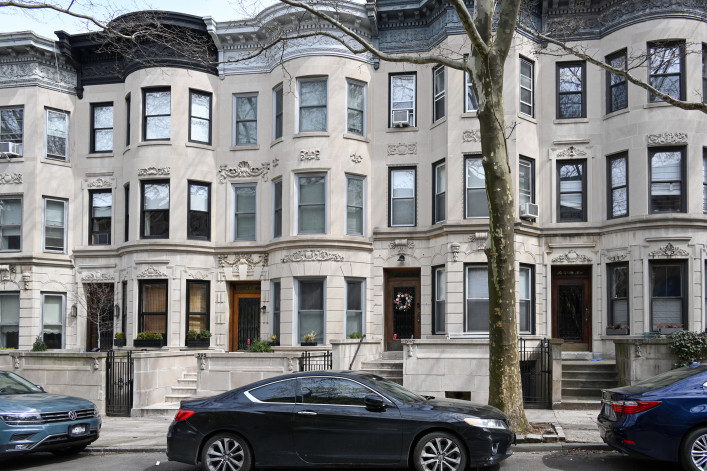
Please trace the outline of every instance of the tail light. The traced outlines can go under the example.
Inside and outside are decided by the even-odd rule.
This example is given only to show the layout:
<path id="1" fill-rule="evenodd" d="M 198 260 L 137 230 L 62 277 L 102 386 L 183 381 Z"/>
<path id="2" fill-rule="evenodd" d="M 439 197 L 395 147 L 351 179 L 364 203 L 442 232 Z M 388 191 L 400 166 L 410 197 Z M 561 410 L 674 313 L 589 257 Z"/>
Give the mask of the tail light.
<path id="1" fill-rule="evenodd" d="M 195 411 L 180 409 L 177 413 L 174 419 L 175 422 L 183 421 L 187 419 L 193 415 Z"/>
<path id="2" fill-rule="evenodd" d="M 616 413 L 634 414 L 646 411 L 651 409 L 657 406 L 662 402 L 659 401 L 611 401 L 611 406 Z"/>

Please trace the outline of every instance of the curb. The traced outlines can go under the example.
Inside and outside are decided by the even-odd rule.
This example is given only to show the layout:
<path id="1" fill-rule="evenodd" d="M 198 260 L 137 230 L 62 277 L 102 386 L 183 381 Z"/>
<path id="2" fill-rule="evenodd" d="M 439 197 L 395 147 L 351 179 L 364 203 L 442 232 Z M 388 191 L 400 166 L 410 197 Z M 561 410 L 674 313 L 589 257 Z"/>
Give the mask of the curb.
<path id="1" fill-rule="evenodd" d="M 553 443 L 520 443 L 512 448 L 513 452 L 530 452 L 553 451 L 561 451 L 570 449 L 592 451 L 590 450 L 601 451 L 611 451 L 612 449 L 607 445 L 603 443 L 578 443 L 557 442 Z"/>
<path id="2" fill-rule="evenodd" d="M 167 446 L 88 446 L 85 452 L 94 453 L 149 453 L 162 452 L 166 453 Z"/>

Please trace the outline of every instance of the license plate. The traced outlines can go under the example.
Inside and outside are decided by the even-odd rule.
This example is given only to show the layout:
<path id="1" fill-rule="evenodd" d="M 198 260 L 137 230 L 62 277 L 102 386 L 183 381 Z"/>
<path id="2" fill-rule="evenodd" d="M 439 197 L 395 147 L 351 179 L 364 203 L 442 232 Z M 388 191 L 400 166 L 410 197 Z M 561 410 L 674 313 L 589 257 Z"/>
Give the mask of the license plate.
<path id="1" fill-rule="evenodd" d="M 84 435 L 88 433 L 88 424 L 77 424 L 69 426 L 68 435 L 71 437 L 80 436 Z"/>

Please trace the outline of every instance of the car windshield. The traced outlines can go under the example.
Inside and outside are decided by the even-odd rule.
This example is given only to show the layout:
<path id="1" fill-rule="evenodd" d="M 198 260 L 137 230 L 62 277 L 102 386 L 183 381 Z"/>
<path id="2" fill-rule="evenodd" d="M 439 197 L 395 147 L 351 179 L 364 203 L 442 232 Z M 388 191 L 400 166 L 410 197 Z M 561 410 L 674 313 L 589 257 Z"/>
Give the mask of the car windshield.
<path id="1" fill-rule="evenodd" d="M 366 379 L 379 389 L 395 399 L 404 402 L 425 402 L 425 398 L 412 392 L 400 385 L 382 377 L 373 375 Z"/>
<path id="2" fill-rule="evenodd" d="M 0 372 L 0 395 L 21 394 L 25 394 L 42 393 L 43 391 L 39 387 L 19 376 L 10 372 Z"/>
<path id="3" fill-rule="evenodd" d="M 646 388 L 649 390 L 662 388 L 697 374 L 707 371 L 706 367 L 702 366 L 697 368 L 691 367 L 686 367 L 668 371 L 658 375 L 636 383 L 633 385 Z"/>

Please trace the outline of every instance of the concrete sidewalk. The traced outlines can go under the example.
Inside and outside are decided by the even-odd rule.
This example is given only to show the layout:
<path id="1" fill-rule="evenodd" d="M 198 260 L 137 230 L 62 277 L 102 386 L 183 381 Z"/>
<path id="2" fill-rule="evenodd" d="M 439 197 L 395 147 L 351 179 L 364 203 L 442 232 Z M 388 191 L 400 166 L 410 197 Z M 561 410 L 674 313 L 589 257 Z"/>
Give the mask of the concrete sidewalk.
<path id="1" fill-rule="evenodd" d="M 596 420 L 599 410 L 554 410 L 526 409 L 526 416 L 531 423 L 551 424 L 558 435 L 557 439 L 549 442 L 542 442 L 542 436 L 519 436 L 519 442 L 515 449 L 521 451 L 559 449 L 567 447 L 596 448 L 604 448 L 603 443 L 599 435 Z M 121 452 L 130 451 L 161 452 L 166 450 L 166 435 L 173 416 L 152 416 L 142 417 L 104 417 L 100 438 L 89 446 L 89 450 L 95 452 Z"/>

